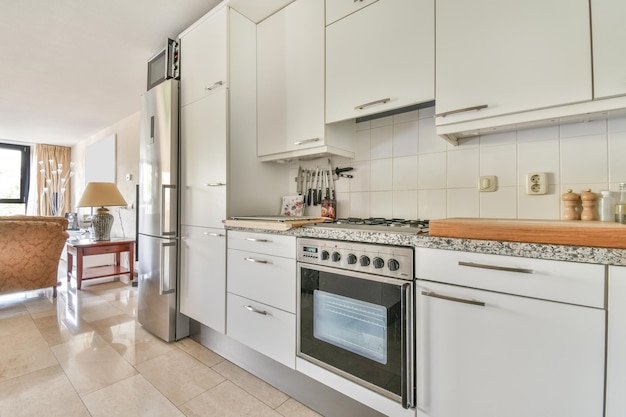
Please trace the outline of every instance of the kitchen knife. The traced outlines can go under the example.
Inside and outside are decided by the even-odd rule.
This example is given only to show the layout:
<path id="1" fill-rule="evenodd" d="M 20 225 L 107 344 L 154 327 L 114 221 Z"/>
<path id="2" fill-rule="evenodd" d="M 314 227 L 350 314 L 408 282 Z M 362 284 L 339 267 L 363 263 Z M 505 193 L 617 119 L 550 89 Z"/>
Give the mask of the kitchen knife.
<path id="1" fill-rule="evenodd" d="M 322 199 L 322 195 L 323 181 L 323 177 L 324 171 L 323 169 L 319 171 L 320 178 L 319 179 L 318 188 L 317 193 L 318 201 L 321 205 Z"/>
<path id="2" fill-rule="evenodd" d="M 302 168 L 303 167 L 299 166 L 296 180 L 297 186 L 296 184 L 297 190 L 297 194 L 301 195 L 302 193 L 302 180 L 301 182 L 302 176 Z"/>
<path id="3" fill-rule="evenodd" d="M 318 203 L 318 195 L 317 190 L 319 183 L 319 176 L 320 172 L 319 168 L 318 168 L 315 173 L 315 181 L 312 192 L 313 194 L 313 204 L 315 207 Z"/>
<path id="4" fill-rule="evenodd" d="M 323 197 L 327 200 L 330 199 L 330 191 L 329 180 L 328 175 L 329 177 L 329 171 L 324 171 L 324 175 L 325 191 L 325 197 Z"/>
<path id="5" fill-rule="evenodd" d="M 311 186 L 312 180 L 311 175 L 311 171 L 307 170 L 306 191 L 306 203 L 309 207 L 311 205 L 312 191 Z"/>

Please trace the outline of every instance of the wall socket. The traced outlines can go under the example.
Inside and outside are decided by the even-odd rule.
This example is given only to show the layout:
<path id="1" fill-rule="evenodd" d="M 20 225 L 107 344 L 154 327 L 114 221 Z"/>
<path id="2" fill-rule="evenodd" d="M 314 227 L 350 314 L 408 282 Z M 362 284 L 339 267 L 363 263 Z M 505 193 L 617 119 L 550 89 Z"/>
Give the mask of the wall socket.
<path id="1" fill-rule="evenodd" d="M 543 172 L 536 172 L 527 174 L 526 179 L 526 193 L 529 195 L 540 195 L 547 194 L 548 187 L 547 178 L 547 173 Z"/>

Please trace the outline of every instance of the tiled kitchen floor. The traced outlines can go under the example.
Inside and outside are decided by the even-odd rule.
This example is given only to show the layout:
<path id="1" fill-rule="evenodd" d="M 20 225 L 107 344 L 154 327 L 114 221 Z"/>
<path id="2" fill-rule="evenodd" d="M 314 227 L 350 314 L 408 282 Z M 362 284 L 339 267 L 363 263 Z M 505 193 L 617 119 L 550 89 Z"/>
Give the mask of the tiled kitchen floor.
<path id="1" fill-rule="evenodd" d="M 88 285 L 84 282 L 82 291 L 76 291 L 74 280 L 69 289 L 64 279 L 60 278 L 63 284 L 54 300 L 50 289 L 36 292 L 20 293 L 20 297 L 0 295 L 0 417 L 60 416 L 67 417 L 175 417 L 179 416 L 200 417 L 210 416 L 307 417 L 320 415 L 189 338 L 173 343 L 166 343 L 148 333 L 136 322 L 137 304 L 137 289 L 122 281 Z"/>

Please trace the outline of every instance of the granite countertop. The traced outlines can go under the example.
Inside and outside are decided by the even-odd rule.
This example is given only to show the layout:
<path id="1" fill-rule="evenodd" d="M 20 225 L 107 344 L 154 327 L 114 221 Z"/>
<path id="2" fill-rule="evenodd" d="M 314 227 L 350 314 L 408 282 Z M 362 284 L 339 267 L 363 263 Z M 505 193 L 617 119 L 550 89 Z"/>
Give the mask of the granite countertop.
<path id="1" fill-rule="evenodd" d="M 374 243 L 403 246 L 421 247 L 491 254 L 576 262 L 610 265 L 626 265 L 626 250 L 594 247 L 541 244 L 486 240 L 434 237 L 423 234 L 419 235 L 393 232 L 378 232 L 338 229 L 323 227 L 308 226 L 295 228 L 285 231 L 272 231 L 255 229 L 226 227 L 232 230 L 247 230 L 253 232 L 277 234 L 300 237 L 306 237 Z"/>

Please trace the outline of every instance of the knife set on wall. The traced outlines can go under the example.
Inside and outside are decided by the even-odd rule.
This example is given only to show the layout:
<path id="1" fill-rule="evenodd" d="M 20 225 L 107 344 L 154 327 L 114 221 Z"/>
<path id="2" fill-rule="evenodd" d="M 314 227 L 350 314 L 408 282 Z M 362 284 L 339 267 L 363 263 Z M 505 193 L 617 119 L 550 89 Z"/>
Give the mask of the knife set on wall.
<path id="1" fill-rule="evenodd" d="M 321 206 L 321 217 L 336 219 L 336 199 L 335 182 L 340 177 L 351 178 L 354 176 L 344 173 L 353 170 L 353 167 L 331 169 L 330 164 L 328 169 L 304 169 L 300 166 L 298 169 L 298 174 L 295 180 L 297 185 L 297 195 L 283 197 L 283 202 L 281 210 L 281 214 L 287 216 L 301 216 L 304 214 L 305 206 Z"/>

